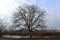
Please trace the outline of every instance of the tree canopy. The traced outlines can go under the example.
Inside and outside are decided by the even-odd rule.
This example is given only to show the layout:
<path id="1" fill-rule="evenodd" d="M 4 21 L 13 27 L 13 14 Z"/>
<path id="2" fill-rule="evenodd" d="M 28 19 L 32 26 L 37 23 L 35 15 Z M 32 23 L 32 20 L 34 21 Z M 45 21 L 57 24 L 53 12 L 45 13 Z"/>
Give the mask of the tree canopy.
<path id="1" fill-rule="evenodd" d="M 46 27 L 45 24 L 44 18 L 45 14 L 46 11 L 39 9 L 41 8 L 36 5 L 21 5 L 21 7 L 20 5 L 17 11 L 18 12 L 14 12 L 13 17 L 13 24 L 15 28 L 20 27 L 22 30 L 22 28 L 27 30 L 31 29 L 32 30 L 38 28 L 40 28 L 41 29 Z"/>

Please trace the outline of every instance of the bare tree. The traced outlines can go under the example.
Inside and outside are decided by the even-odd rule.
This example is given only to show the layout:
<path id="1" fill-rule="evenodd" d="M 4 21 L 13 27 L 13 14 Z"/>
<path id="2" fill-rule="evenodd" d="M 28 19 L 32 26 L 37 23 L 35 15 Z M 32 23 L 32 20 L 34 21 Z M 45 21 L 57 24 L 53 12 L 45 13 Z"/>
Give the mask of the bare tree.
<path id="1" fill-rule="evenodd" d="M 5 28 L 5 26 L 4 19 L 0 19 L 0 30 L 4 30 Z"/>
<path id="2" fill-rule="evenodd" d="M 16 13 L 15 11 L 13 15 L 14 19 L 13 18 L 14 23 L 13 21 L 15 27 L 17 27 L 24 28 L 24 29 L 29 31 L 30 38 L 32 38 L 32 31 L 37 28 L 41 28 L 41 29 L 46 27 L 45 24 L 44 18 L 45 14 L 46 11 L 42 10 L 38 7 L 35 5 L 22 5 L 21 7 L 20 5 L 18 9 Z"/>
<path id="3" fill-rule="evenodd" d="M 2 35 L 2 30 L 6 29 L 5 28 L 5 26 L 4 19 L 1 19 L 0 17 L 0 38 Z"/>

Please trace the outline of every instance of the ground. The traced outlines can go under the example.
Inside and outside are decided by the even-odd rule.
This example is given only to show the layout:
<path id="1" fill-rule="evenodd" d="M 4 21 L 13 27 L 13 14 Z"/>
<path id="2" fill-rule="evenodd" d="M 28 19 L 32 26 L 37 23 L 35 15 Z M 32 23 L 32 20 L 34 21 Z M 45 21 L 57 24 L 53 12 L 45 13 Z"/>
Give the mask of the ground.
<path id="1" fill-rule="evenodd" d="M 30 40 L 27 38 L 19 38 L 21 39 L 15 38 L 0 38 L 0 40 Z M 60 40 L 60 38 L 34 38 L 31 40 Z"/>

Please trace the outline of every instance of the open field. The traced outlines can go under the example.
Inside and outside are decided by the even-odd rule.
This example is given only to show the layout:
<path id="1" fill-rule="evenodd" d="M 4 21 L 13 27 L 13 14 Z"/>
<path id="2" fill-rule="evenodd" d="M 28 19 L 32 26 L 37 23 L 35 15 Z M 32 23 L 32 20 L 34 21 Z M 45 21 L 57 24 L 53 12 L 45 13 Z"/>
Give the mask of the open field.
<path id="1" fill-rule="evenodd" d="M 15 38 L 0 38 L 0 40 L 29 40 L 29 38 L 19 38 L 21 39 Z M 60 40 L 60 38 L 32 38 L 32 40 Z"/>

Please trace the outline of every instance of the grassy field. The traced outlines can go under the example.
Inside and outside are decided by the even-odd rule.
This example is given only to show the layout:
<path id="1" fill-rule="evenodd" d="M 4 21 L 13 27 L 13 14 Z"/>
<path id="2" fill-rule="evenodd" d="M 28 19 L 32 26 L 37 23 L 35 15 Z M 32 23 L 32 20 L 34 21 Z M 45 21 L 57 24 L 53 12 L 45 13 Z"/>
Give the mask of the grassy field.
<path id="1" fill-rule="evenodd" d="M 15 38 L 0 38 L 0 40 L 29 40 L 29 38 L 19 38 L 21 39 Z M 32 40 L 60 40 L 60 38 L 32 38 Z"/>

